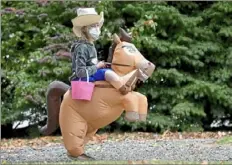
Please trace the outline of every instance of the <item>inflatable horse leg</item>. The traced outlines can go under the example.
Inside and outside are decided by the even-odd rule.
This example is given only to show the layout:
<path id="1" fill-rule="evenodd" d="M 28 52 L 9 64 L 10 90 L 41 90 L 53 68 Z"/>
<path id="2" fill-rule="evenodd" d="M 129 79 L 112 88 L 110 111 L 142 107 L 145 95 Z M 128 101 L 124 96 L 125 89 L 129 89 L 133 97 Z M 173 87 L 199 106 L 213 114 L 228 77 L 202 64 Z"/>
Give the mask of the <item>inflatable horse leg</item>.
<path id="1" fill-rule="evenodd" d="M 66 100 L 64 103 L 64 100 L 61 104 L 60 114 L 59 119 L 60 123 L 60 127 L 65 147 L 68 152 L 68 155 L 72 157 L 78 157 L 83 154 L 84 154 L 84 150 L 85 138 L 87 131 L 87 122 L 77 113 L 73 107 L 75 107 L 75 105 L 72 106 L 70 102 L 70 100 Z"/>
<path id="2" fill-rule="evenodd" d="M 41 128 L 38 129 L 40 129 L 40 133 L 44 135 L 49 135 L 55 131 L 58 128 L 59 124 L 59 115 L 61 100 L 61 98 L 64 94 L 69 88 L 70 86 L 62 82 L 58 81 L 53 81 L 53 82 L 49 84 L 46 95 L 47 111 L 48 118 L 47 120 L 47 124 Z"/>
<path id="3" fill-rule="evenodd" d="M 92 140 L 98 129 L 96 129 L 92 128 L 89 124 L 87 127 L 88 128 L 87 131 L 84 141 L 84 145 L 85 145 L 91 140 Z"/>
<path id="4" fill-rule="evenodd" d="M 135 94 L 137 96 L 138 100 L 138 109 L 139 117 L 139 121 L 146 121 L 148 107 L 148 103 L 147 98 L 146 96 L 142 94 L 137 92 L 133 92 L 133 94 Z"/>
<path id="5" fill-rule="evenodd" d="M 137 95 L 133 94 L 135 92 L 129 92 L 128 94 L 124 96 L 122 101 L 123 105 L 124 108 L 126 112 L 125 116 L 125 120 L 130 121 L 135 121 L 139 120 L 138 107 L 139 109 L 138 104 L 138 99 Z"/>

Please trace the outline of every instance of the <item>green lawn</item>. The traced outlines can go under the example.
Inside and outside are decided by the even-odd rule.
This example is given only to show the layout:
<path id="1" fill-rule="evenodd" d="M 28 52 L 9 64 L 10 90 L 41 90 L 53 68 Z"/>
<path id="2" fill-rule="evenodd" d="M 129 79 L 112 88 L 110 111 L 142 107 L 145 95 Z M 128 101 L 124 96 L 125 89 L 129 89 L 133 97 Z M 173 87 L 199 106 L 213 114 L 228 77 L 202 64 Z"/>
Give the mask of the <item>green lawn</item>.
<path id="1" fill-rule="evenodd" d="M 217 144 L 232 144 L 232 136 L 225 136 L 225 137 L 218 139 Z"/>
<path id="2" fill-rule="evenodd" d="M 232 164 L 232 161 L 221 161 L 207 162 L 209 161 L 196 162 L 178 161 L 167 161 L 154 160 L 150 161 L 80 161 L 66 162 L 54 163 L 41 162 L 29 163 L 20 163 L 21 165 L 38 164 L 47 164 L 45 165 L 52 164 L 50 165 L 58 164 L 62 165 L 75 164 L 87 164 L 91 165 L 98 164 L 123 164 L 154 164 L 158 165 L 167 164 L 184 164 L 195 165 L 199 164 L 200 165 L 217 164 L 224 165 L 229 164 L 227 165 Z M 2 164 L 12 164 L 2 161 L 1 165 Z"/>

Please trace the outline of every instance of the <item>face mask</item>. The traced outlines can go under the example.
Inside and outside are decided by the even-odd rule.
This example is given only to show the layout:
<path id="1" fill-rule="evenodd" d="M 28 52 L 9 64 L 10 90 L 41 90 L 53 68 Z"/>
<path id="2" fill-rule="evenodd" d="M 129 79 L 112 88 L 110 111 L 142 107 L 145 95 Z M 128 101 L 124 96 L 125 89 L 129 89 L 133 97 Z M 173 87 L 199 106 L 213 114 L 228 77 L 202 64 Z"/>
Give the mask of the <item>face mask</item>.
<path id="1" fill-rule="evenodd" d="M 97 40 L 99 37 L 101 33 L 100 29 L 95 27 L 91 27 L 89 30 L 89 33 L 91 37 L 95 40 Z"/>

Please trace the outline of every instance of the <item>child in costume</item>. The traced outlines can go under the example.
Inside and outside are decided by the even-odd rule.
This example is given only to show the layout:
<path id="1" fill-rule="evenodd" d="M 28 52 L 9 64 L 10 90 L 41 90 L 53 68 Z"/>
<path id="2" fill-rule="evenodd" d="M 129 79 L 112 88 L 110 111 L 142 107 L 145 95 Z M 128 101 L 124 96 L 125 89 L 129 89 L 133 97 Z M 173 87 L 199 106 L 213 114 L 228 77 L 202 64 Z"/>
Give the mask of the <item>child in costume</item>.
<path id="1" fill-rule="evenodd" d="M 106 67 L 105 63 L 102 61 L 98 62 L 97 53 L 95 48 L 94 43 L 99 37 L 101 33 L 101 28 L 103 24 L 104 20 L 102 11 L 100 15 L 98 15 L 94 8 L 79 8 L 77 11 L 77 17 L 72 20 L 73 26 L 73 31 L 76 36 L 81 39 L 74 42 L 71 48 L 72 60 L 72 71 L 73 73 L 69 81 L 87 81 L 87 71 L 88 73 L 90 82 L 99 81 L 107 81 L 113 86 L 117 89 L 123 94 L 127 94 L 131 90 L 130 87 L 126 87 L 123 82 L 128 81 L 132 76 L 136 76 L 137 72 L 133 73 L 130 73 L 125 76 L 121 77 L 116 74 L 112 69 Z"/>

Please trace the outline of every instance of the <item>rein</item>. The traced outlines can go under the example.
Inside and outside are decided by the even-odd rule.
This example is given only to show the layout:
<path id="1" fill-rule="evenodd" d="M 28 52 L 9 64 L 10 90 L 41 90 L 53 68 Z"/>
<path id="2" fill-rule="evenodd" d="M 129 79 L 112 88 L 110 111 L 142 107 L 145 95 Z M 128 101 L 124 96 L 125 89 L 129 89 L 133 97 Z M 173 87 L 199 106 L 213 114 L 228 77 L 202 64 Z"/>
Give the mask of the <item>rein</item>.
<path id="1" fill-rule="evenodd" d="M 114 65 L 126 67 L 134 67 L 134 66 L 126 64 L 112 63 L 105 62 L 105 64 L 110 65 Z"/>
<path id="2" fill-rule="evenodd" d="M 95 87 L 102 88 L 115 88 L 110 84 L 96 84 Z"/>

